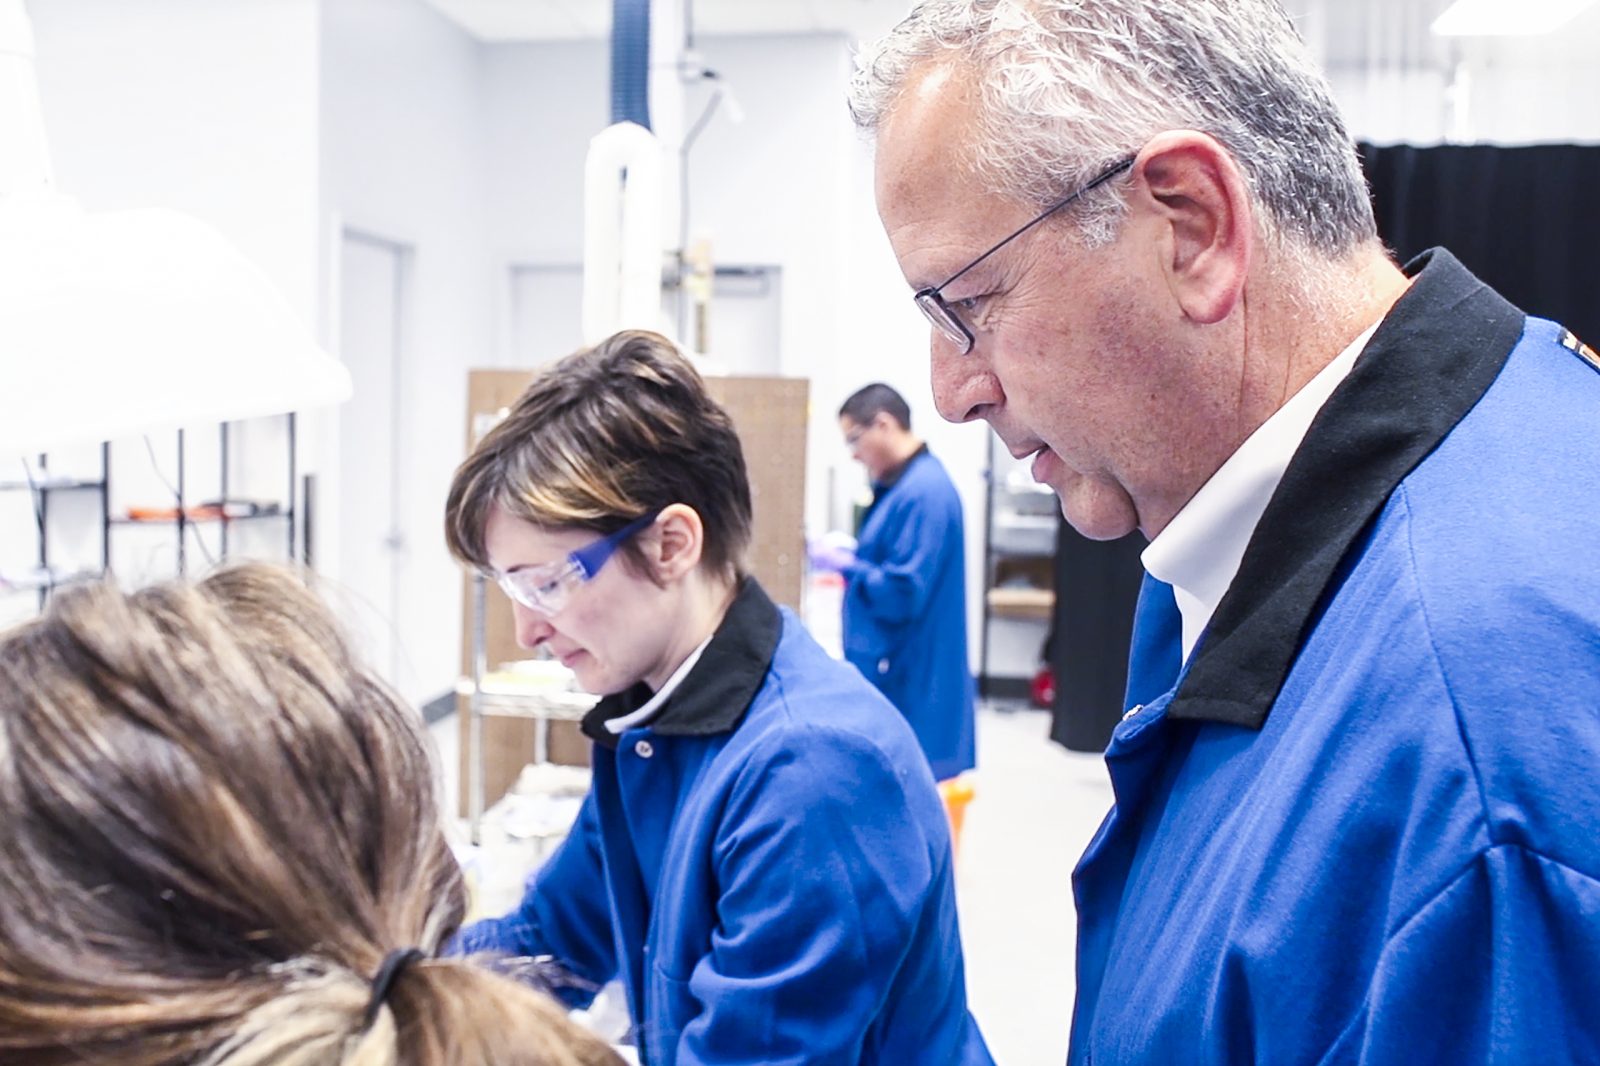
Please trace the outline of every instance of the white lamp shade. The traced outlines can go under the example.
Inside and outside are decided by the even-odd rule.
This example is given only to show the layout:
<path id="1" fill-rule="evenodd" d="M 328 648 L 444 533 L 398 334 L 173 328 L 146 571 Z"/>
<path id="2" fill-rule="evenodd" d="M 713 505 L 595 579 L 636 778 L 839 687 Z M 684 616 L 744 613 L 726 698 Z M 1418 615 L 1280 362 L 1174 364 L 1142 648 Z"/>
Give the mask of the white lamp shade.
<path id="1" fill-rule="evenodd" d="M 306 329 L 264 275 L 210 227 L 191 217 L 159 208 L 88 215 L 71 199 L 44 188 L 0 197 L 0 456 L 34 453 L 69 444 L 98 442 L 131 433 L 295 411 L 340 402 L 351 394 L 349 371 L 315 344 Z"/>

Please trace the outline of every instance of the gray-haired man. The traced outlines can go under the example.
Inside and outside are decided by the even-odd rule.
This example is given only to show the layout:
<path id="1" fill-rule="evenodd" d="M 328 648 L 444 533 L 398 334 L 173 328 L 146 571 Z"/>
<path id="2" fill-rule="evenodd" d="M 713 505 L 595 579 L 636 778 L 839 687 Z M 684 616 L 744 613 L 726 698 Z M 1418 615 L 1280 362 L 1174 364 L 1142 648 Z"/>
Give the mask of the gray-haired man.
<path id="1" fill-rule="evenodd" d="M 903 273 L 931 321 L 934 397 L 949 420 L 985 419 L 1059 496 L 1067 519 L 1092 538 L 1145 532 L 1146 606 L 1176 602 L 1182 646 L 1144 657 L 1157 612 L 1142 607 L 1134 658 L 1136 702 L 1107 750 L 1118 803 L 1074 875 L 1080 927 L 1073 1063 L 1600 1061 L 1600 773 L 1600 572 L 1591 555 L 1600 537 L 1600 384 L 1593 354 L 1556 324 L 1525 317 L 1439 250 L 1400 270 L 1379 245 L 1357 159 L 1326 84 L 1274 0 L 930 0 L 861 58 L 851 100 L 858 123 L 876 134 L 878 207 Z"/>

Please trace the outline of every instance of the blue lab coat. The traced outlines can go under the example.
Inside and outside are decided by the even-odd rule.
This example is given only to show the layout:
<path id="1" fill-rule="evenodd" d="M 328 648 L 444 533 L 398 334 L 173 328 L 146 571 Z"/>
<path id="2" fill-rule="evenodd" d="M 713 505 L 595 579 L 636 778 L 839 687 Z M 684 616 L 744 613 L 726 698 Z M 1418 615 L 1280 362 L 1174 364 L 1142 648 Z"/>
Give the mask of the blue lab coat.
<path id="1" fill-rule="evenodd" d="M 874 501 L 863 522 L 855 562 L 845 569 L 846 586 L 843 610 L 843 648 L 846 659 L 859 669 L 909 721 L 938 781 L 954 777 L 975 765 L 974 685 L 968 659 L 962 504 L 946 471 L 924 446 L 890 483 L 876 486 Z"/>
<path id="2" fill-rule="evenodd" d="M 1071 1063 L 1300 1064 L 1600 1063 L 1600 498 L 1600 374 L 1555 324 L 1524 317 L 1440 250 L 1407 268 L 1421 272 L 1317 418 L 1256 530 L 1237 576 L 1174 686 L 1123 720 L 1107 753 L 1117 803 L 1074 874 L 1080 933 Z"/>
<path id="3" fill-rule="evenodd" d="M 778 610 L 754 581 L 746 581 L 717 634 L 655 719 L 616 738 L 602 724 L 641 705 L 650 693 L 642 687 L 601 702 L 583 726 L 594 740 L 593 783 L 573 832 L 534 878 L 518 912 L 468 928 L 457 949 L 552 956 L 574 975 L 596 986 L 621 976 L 643 1061 L 654 1066 L 705 1064 L 986 1064 L 992 1060 L 967 1009 L 948 829 L 936 788 L 909 728 L 854 670 L 828 657 L 788 610 Z"/>

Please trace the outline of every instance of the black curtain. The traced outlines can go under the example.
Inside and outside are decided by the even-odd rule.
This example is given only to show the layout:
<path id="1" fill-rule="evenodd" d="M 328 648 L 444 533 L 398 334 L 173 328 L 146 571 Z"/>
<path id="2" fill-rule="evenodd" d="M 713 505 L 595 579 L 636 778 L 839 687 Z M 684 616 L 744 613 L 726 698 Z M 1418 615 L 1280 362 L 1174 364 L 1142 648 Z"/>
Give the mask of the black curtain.
<path id="1" fill-rule="evenodd" d="M 1561 145 L 1506 147 L 1487 145 L 1415 146 L 1364 146 L 1360 149 L 1375 208 L 1379 235 L 1403 263 L 1431 246 L 1444 245 L 1474 273 L 1527 313 L 1557 321 L 1593 345 L 1600 337 L 1600 147 Z"/>
<path id="2" fill-rule="evenodd" d="M 1137 533 L 1110 542 L 1089 541 L 1062 519 L 1059 523 L 1055 560 L 1055 611 L 1047 655 L 1056 679 L 1051 738 L 1072 750 L 1098 752 L 1104 751 L 1122 712 L 1134 610 L 1143 574 L 1140 555 L 1147 542 Z"/>

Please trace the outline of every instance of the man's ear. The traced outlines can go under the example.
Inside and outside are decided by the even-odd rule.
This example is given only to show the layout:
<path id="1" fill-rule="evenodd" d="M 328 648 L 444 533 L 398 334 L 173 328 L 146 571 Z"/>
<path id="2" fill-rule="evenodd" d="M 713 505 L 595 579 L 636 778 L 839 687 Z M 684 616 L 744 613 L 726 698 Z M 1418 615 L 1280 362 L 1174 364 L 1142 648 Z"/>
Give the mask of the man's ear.
<path id="1" fill-rule="evenodd" d="M 1159 264 L 1184 315 L 1198 324 L 1213 324 L 1226 318 L 1241 301 L 1252 258 L 1255 238 L 1253 207 L 1246 179 L 1229 152 L 1211 136 L 1196 131 L 1182 130 L 1159 134 L 1143 147 L 1135 164 L 1135 208 L 1144 210 L 1157 225 Z"/>
<path id="2" fill-rule="evenodd" d="M 704 526 L 701 518 L 693 508 L 680 502 L 665 507 L 652 526 L 652 543 L 647 553 L 658 579 L 668 583 L 681 579 L 695 568 L 702 559 L 704 547 Z"/>

